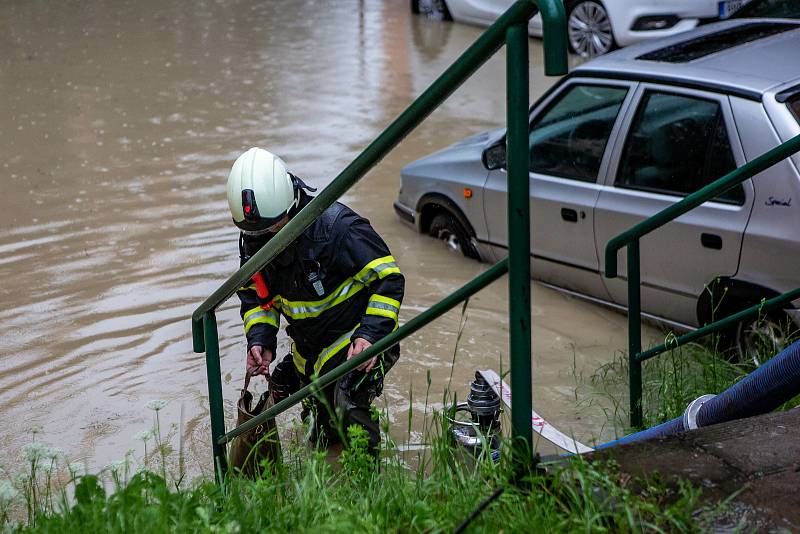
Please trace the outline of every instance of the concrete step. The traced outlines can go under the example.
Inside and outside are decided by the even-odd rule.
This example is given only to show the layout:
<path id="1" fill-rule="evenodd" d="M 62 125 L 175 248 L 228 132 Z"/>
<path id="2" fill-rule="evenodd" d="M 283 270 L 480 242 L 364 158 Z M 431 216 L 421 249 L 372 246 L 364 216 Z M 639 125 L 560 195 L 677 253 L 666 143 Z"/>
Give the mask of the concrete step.
<path id="1" fill-rule="evenodd" d="M 603 460 L 613 458 L 620 466 L 621 471 L 635 477 L 648 477 L 657 471 L 667 483 L 673 483 L 679 478 L 687 479 L 703 489 L 703 499 L 711 502 L 724 500 L 735 493 L 740 492 L 731 500 L 728 520 L 734 524 L 741 519 L 747 526 L 746 530 L 755 529 L 759 531 L 781 530 L 800 531 L 800 407 L 791 410 L 719 424 L 676 435 L 628 445 L 623 445 L 587 455 L 587 459 Z"/>

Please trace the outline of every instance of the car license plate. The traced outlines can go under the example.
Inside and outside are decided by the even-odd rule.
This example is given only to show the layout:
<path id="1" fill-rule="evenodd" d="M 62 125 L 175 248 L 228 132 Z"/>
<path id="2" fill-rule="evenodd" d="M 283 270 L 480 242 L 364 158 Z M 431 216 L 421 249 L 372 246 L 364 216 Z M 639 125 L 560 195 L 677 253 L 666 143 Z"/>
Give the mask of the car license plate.
<path id="1" fill-rule="evenodd" d="M 736 11 L 742 7 L 746 2 L 746 0 L 724 0 L 718 2 L 718 13 L 720 19 L 725 19 L 729 17 Z"/>

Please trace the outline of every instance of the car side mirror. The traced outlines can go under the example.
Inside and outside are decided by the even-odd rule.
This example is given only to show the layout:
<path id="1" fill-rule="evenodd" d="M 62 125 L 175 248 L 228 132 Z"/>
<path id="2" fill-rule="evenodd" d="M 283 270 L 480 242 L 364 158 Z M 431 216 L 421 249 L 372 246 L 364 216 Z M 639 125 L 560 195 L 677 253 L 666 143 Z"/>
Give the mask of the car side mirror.
<path id="1" fill-rule="evenodd" d="M 489 170 L 494 170 L 506 167 L 506 153 L 505 138 L 501 139 L 501 140 L 485 149 L 482 154 L 482 161 L 485 167 Z"/>

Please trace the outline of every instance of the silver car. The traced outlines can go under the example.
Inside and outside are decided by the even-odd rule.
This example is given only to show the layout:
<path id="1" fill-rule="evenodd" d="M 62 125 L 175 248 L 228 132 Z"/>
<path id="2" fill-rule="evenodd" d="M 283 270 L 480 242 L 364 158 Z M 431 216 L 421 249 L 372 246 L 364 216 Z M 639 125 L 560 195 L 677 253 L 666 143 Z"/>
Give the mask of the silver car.
<path id="1" fill-rule="evenodd" d="M 532 106 L 530 116 L 530 198 L 533 277 L 547 285 L 619 308 L 627 306 L 624 254 L 620 254 L 620 278 L 603 278 L 604 248 L 611 238 L 757 156 L 800 133 L 800 21 L 745 19 L 717 23 L 657 42 L 644 43 L 595 59 L 576 68 Z M 800 155 L 795 155 L 645 237 L 641 243 L 642 308 L 647 316 L 681 330 L 691 329 L 783 292 L 800 287 L 800 173 Z M 495 262 L 507 253 L 507 213 L 504 129 L 474 136 L 404 167 L 396 210 L 400 218 L 473 258 Z M 739 327 L 735 338 L 742 357 L 752 352 L 756 339 L 765 335 L 777 341 L 785 334 L 780 315 Z M 785 311 L 796 320 L 800 318 L 795 310 Z"/>

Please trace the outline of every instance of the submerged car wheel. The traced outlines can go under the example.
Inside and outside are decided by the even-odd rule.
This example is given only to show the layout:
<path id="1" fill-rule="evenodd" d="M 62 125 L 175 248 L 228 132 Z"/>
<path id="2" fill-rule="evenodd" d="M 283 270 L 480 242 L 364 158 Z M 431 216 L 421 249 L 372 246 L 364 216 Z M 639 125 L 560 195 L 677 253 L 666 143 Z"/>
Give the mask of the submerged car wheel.
<path id="1" fill-rule="evenodd" d="M 437 20 L 452 20 L 452 17 L 444 0 L 411 0 L 411 9 L 412 13 L 425 15 L 429 18 Z"/>
<path id="2" fill-rule="evenodd" d="M 611 24 L 607 11 L 602 4 L 594 0 L 577 0 L 568 6 L 568 37 L 571 50 L 582 57 L 591 57 L 607 53 L 615 47 Z"/>
<path id="3" fill-rule="evenodd" d="M 736 334 L 736 344 L 737 354 L 740 362 L 745 363 L 752 362 L 755 366 L 759 366 L 787 346 L 794 330 L 792 321 L 786 315 L 767 315 L 756 319 L 739 323 Z"/>
<path id="4" fill-rule="evenodd" d="M 479 256 L 472 243 L 467 232 L 459 222 L 450 213 L 439 213 L 432 219 L 428 232 L 430 236 L 437 238 L 444 242 L 449 251 L 459 252 L 468 257 L 477 259 Z"/>

